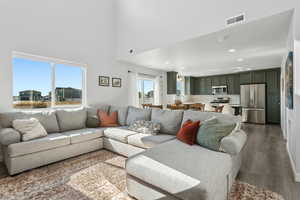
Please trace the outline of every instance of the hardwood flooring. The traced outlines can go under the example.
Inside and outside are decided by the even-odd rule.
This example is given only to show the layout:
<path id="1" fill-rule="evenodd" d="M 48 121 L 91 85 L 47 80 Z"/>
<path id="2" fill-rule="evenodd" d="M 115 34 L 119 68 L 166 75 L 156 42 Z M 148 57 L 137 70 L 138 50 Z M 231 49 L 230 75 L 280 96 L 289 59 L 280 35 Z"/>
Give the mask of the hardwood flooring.
<path id="1" fill-rule="evenodd" d="M 261 125 L 243 124 L 243 129 L 248 133 L 248 139 L 243 154 L 243 161 L 241 169 L 237 178 L 240 180 L 259 187 L 269 189 L 282 195 L 287 200 L 300 200 L 300 183 L 294 182 L 293 174 L 286 148 L 286 143 L 282 136 L 280 127 L 276 125 Z M 0 179 L 7 176 L 7 173 L 3 163 L 0 163 Z"/>
<path id="2" fill-rule="evenodd" d="M 239 174 L 237 178 L 240 180 L 259 187 L 269 189 L 282 195 L 287 200 L 300 200 L 300 183 L 295 183 L 292 170 L 286 147 L 286 142 L 283 137 L 279 125 L 263 125 L 243 124 L 243 129 L 247 132 L 248 138 L 243 154 L 243 163 Z"/>

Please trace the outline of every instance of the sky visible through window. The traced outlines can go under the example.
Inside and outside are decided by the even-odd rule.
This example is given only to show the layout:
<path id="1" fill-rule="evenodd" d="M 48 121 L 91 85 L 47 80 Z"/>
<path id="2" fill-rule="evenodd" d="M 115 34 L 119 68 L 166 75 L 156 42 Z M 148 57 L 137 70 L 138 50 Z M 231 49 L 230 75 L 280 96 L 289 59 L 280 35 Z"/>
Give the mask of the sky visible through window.
<path id="1" fill-rule="evenodd" d="M 18 58 L 14 58 L 13 61 L 13 86 L 14 84 L 13 93 L 14 96 L 18 96 L 20 91 L 29 90 L 34 90 L 42 92 L 42 96 L 48 95 L 51 90 L 51 64 L 46 62 L 34 61 L 28 59 Z M 72 67 L 61 64 L 56 64 L 56 87 L 70 87 L 78 89 L 82 89 L 82 69 L 78 67 Z"/>

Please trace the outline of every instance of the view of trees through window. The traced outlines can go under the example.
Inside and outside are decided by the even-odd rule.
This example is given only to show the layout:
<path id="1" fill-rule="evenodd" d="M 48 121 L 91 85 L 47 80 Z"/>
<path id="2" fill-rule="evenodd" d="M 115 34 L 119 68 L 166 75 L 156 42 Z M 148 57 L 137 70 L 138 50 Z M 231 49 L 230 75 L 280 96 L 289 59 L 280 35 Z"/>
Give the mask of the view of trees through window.
<path id="1" fill-rule="evenodd" d="M 37 61 L 21 58 L 13 58 L 13 107 L 18 109 L 43 108 L 51 107 L 51 105 L 77 105 L 82 103 L 82 84 L 83 70 L 79 67 L 68 66 L 61 64 L 55 64 L 52 66 L 50 62 Z M 52 78 L 56 79 L 54 89 L 56 98 L 52 99 Z M 53 66 L 55 70 L 51 70 Z"/>
<path id="2" fill-rule="evenodd" d="M 143 79 L 139 79 L 138 82 L 139 105 L 142 106 L 142 104 L 154 104 L 154 80 Z"/>

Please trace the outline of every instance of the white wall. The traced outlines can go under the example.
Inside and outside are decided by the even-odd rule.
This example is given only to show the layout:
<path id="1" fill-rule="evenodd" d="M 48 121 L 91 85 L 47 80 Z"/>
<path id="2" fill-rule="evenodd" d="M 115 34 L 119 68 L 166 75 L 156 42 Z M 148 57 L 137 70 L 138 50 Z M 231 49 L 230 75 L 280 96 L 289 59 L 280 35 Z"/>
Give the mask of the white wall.
<path id="1" fill-rule="evenodd" d="M 115 61 L 116 43 L 116 0 L 91 0 L 87 1 L 83 0 L 42 0 L 28 0 L 24 1 L 12 0 L 0 0 L 0 25 L 1 29 L 0 34 L 0 87 L 1 96 L 0 105 L 0 112 L 7 111 L 12 108 L 12 78 L 11 51 L 18 51 L 38 55 L 57 58 L 84 63 L 88 64 L 87 77 L 87 102 L 90 103 L 108 102 L 112 104 L 127 104 L 127 98 L 123 97 L 128 95 L 127 79 L 128 77 L 127 69 Z M 122 88 L 102 87 L 98 86 L 98 75 L 114 76 L 122 78 Z"/>

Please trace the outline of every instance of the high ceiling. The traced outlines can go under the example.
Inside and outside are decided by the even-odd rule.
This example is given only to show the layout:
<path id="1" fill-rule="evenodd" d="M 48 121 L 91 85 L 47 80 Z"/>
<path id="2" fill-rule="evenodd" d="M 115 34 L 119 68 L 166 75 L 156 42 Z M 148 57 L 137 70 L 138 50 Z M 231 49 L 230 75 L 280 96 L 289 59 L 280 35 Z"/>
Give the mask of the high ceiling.
<path id="1" fill-rule="evenodd" d="M 233 26 L 218 32 L 188 40 L 166 47 L 152 50 L 133 55 L 121 60 L 130 64 L 168 71 L 174 70 L 179 72 L 183 75 L 200 76 L 231 73 L 241 71 L 280 67 L 285 50 L 287 37 L 292 14 L 287 12 L 256 21 Z"/>

